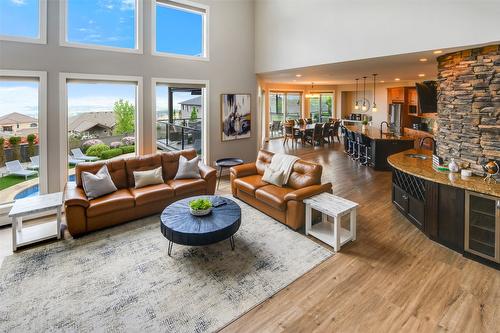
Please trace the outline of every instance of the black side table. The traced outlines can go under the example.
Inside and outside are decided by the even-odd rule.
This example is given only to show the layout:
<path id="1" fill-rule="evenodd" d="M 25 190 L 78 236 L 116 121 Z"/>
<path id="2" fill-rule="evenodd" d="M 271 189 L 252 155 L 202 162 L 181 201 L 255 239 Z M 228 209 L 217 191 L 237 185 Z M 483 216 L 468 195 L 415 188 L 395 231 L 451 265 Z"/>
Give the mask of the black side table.
<path id="1" fill-rule="evenodd" d="M 240 165 L 244 163 L 242 159 L 236 158 L 224 158 L 216 161 L 216 165 L 219 169 L 219 173 L 217 185 L 217 190 L 219 187 L 220 181 L 223 169 L 226 168 L 230 168 L 234 166 Z"/>

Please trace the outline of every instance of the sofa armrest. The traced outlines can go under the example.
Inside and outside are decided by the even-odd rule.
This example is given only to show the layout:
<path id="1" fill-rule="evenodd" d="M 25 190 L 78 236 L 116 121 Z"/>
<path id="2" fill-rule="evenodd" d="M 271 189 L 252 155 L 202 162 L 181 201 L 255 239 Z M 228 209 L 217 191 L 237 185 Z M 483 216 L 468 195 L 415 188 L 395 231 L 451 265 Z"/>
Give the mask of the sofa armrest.
<path id="1" fill-rule="evenodd" d="M 66 185 L 64 193 L 65 202 L 65 206 L 80 206 L 84 208 L 85 208 L 89 207 L 90 203 L 83 189 L 79 187 L 77 187 L 75 182 L 68 182 Z"/>
<path id="2" fill-rule="evenodd" d="M 287 201 L 293 200 L 297 201 L 301 201 L 309 197 L 325 192 L 331 192 L 332 184 L 330 183 L 324 183 L 326 184 L 317 185 L 313 185 L 296 190 L 285 195 L 284 199 Z"/>
<path id="3" fill-rule="evenodd" d="M 199 165 L 199 169 L 201 177 L 206 180 L 207 179 L 211 177 L 216 177 L 216 169 L 207 165 L 203 163 L 200 163 Z"/>
<path id="4" fill-rule="evenodd" d="M 257 170 L 255 162 L 251 163 L 248 163 L 237 166 L 231 167 L 230 170 L 231 175 L 233 179 L 257 174 Z"/>

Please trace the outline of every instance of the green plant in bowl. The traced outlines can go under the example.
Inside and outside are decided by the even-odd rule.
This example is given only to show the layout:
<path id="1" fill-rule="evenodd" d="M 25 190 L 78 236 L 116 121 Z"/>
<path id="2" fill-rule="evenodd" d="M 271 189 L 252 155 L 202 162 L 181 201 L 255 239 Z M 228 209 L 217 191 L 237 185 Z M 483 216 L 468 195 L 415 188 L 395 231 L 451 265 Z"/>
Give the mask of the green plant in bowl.
<path id="1" fill-rule="evenodd" d="M 190 211 L 193 215 L 197 216 L 201 216 L 206 215 L 210 213 L 212 209 L 212 202 L 208 199 L 199 198 L 189 202 Z"/>

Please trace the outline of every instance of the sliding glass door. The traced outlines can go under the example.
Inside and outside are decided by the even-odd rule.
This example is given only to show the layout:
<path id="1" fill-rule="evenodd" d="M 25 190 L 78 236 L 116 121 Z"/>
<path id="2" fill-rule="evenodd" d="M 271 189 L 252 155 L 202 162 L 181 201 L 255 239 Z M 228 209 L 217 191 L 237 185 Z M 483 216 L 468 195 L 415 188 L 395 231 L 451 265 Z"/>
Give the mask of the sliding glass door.
<path id="1" fill-rule="evenodd" d="M 269 109 L 270 113 L 270 119 L 269 130 L 270 138 L 277 138 L 283 136 L 283 125 L 284 121 L 292 119 L 300 119 L 302 112 L 302 94 L 297 92 L 270 92 L 270 105 Z"/>
<path id="2" fill-rule="evenodd" d="M 313 122 L 327 122 L 328 118 L 332 118 L 333 102 L 333 93 L 319 93 L 315 96 L 310 98 L 309 107 L 310 105 L 310 116 L 313 120 Z"/>

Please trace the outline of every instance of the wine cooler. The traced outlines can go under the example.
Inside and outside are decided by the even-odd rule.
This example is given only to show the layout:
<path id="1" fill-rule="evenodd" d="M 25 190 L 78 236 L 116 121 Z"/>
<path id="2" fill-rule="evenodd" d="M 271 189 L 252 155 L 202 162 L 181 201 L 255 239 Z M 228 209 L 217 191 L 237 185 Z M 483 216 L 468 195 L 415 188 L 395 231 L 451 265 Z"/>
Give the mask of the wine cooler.
<path id="1" fill-rule="evenodd" d="M 492 196 L 466 191 L 465 204 L 465 251 L 469 252 L 482 257 L 496 262 L 500 262 L 500 199 Z"/>

